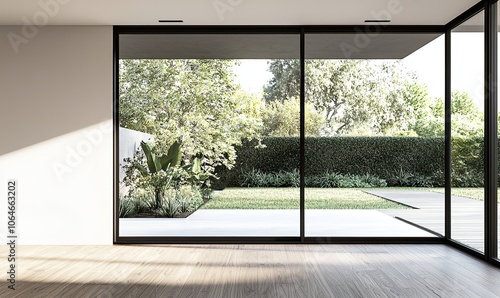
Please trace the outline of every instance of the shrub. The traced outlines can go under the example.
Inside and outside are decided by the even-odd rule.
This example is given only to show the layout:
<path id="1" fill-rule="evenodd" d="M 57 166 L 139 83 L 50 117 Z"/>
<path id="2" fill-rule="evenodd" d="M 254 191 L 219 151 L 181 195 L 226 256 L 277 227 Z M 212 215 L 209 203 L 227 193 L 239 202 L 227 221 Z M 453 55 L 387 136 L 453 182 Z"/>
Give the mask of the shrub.
<path id="1" fill-rule="evenodd" d="M 369 174 L 365 174 L 361 176 L 361 180 L 366 183 L 370 185 L 369 187 L 386 187 L 387 185 L 387 183 L 385 179 L 382 179 L 374 175 Z"/>
<path id="2" fill-rule="evenodd" d="M 337 173 L 325 173 L 324 175 L 310 176 L 305 177 L 305 187 L 330 188 L 359 188 L 382 187 L 388 186 L 387 185 L 386 181 L 370 174 L 360 175 L 344 175 Z M 275 173 L 264 173 L 259 170 L 252 169 L 251 171 L 241 173 L 242 180 L 239 186 L 258 187 L 300 187 L 300 177 L 298 169 L 288 172 L 282 171 Z"/>
<path id="3" fill-rule="evenodd" d="M 403 169 L 412 174 L 432 177 L 435 172 L 444 168 L 444 137 L 439 137 L 306 137 L 305 142 L 306 151 L 305 164 L 306 177 L 319 176 L 329 173 L 336 173 L 344 175 L 364 175 L 368 173 L 376 177 L 387 178 L 387 173 Z M 247 141 L 237 148 L 237 161 L 235 167 L 230 171 L 224 168 L 218 168 L 216 172 L 220 178 L 212 184 L 217 189 L 222 189 L 227 186 L 239 186 L 242 179 L 241 173 L 246 173 L 254 169 L 264 173 L 291 172 L 299 167 L 300 153 L 300 139 L 296 137 L 268 137 L 261 139 L 266 148 L 257 147 L 258 141 Z"/>
<path id="4" fill-rule="evenodd" d="M 406 185 L 406 186 L 419 187 L 431 187 L 438 186 L 436 182 L 434 181 L 434 177 L 432 176 L 418 175 L 414 175 L 410 180 L 410 185 Z"/>
<path id="5" fill-rule="evenodd" d="M 203 194 L 209 197 L 210 193 L 205 189 L 198 187 L 194 187 L 187 185 L 176 188 L 166 187 L 163 192 L 161 207 L 156 207 L 156 199 L 154 191 L 152 190 L 137 189 L 128 196 L 120 196 L 120 202 L 119 211 L 120 217 L 133 217 L 144 213 L 150 216 L 171 217 L 175 217 L 184 212 L 192 212 L 196 210 L 204 203 Z"/>
<path id="6" fill-rule="evenodd" d="M 321 176 L 309 176 L 311 177 L 306 176 L 305 183 L 307 187 L 332 188 L 339 187 L 342 183 L 341 184 L 341 180 L 345 178 L 340 174 L 336 173 L 328 173 L 328 172 Z"/>
<path id="7" fill-rule="evenodd" d="M 240 181 L 238 185 L 239 186 L 258 187 L 262 187 L 265 183 L 265 175 L 262 171 L 258 170 L 252 168 L 250 171 L 242 171 L 241 175 L 240 176 Z"/>
<path id="8" fill-rule="evenodd" d="M 321 176 L 334 173 L 345 175 L 363 175 L 367 173 L 386 180 L 389 186 L 425 186 L 444 187 L 444 137 L 306 137 L 305 142 L 306 149 L 305 166 L 306 180 L 315 185 L 320 182 L 311 182 L 310 177 Z M 247 173 L 254 170 L 260 175 L 283 172 L 289 173 L 299 168 L 300 152 L 300 139 L 296 137 L 268 137 L 261 139 L 266 148 L 260 148 L 257 141 L 245 141 L 242 146 L 237 147 L 237 161 L 235 167 L 230 171 L 220 166 L 216 171 L 220 179 L 212 179 L 212 184 L 215 189 L 222 189 L 227 186 L 239 186 Z M 484 171 L 483 166 L 484 146 L 483 137 L 452 137 L 452 187 L 480 187 L 484 185 Z M 329 181 L 322 181 L 328 184 L 340 183 L 337 177 L 331 176 Z M 270 178 L 265 179 L 281 180 L 281 176 Z"/>
<path id="9" fill-rule="evenodd" d="M 128 198 L 120 198 L 119 205 L 119 218 L 124 218 L 131 217 L 136 213 L 135 210 L 134 202 L 132 199 Z"/>
<path id="10" fill-rule="evenodd" d="M 159 208 L 157 210 L 158 214 L 163 217 L 172 218 L 174 217 L 181 212 L 181 205 L 177 199 L 176 196 L 176 190 L 174 189 L 169 189 L 165 190 L 164 195 L 162 199 L 163 201 Z"/>
<path id="11" fill-rule="evenodd" d="M 300 187 L 300 178 L 299 171 L 295 169 L 289 172 L 281 171 L 274 173 L 264 173 L 259 170 L 252 169 L 252 170 L 246 172 L 242 172 L 239 186 L 258 187 Z"/>
<path id="12" fill-rule="evenodd" d="M 432 175 L 433 187 L 444 187 L 445 185 L 445 180 L 444 171 L 440 169 L 438 170 L 436 170 Z"/>
<path id="13" fill-rule="evenodd" d="M 190 212 L 194 211 L 203 204 L 203 200 L 202 195 L 199 189 L 194 187 L 188 186 L 184 186 L 176 191 L 176 199 L 179 203 L 180 207 L 180 212 Z"/>
<path id="14" fill-rule="evenodd" d="M 145 213 L 149 212 L 155 208 L 155 195 L 153 191 L 152 190 L 136 189 L 130 196 L 134 204 L 134 207 L 136 211 L 136 213 Z"/>
<path id="15" fill-rule="evenodd" d="M 351 175 L 349 174 L 345 175 L 337 173 L 328 173 L 321 175 L 308 177 L 306 180 L 306 187 L 334 188 L 364 188 L 383 187 L 387 186 L 386 181 L 375 176 L 370 174 L 360 175 Z"/>
<path id="16" fill-rule="evenodd" d="M 409 172 L 423 174 L 429 174 L 442 167 L 444 159 L 444 138 L 384 137 L 335 137 L 331 138 L 306 138 L 306 175 L 320 175 L 326 172 L 335 172 L 343 174 L 363 175 L 369 173 L 382 178 L 387 170 L 394 170 L 402 168 Z"/>
<path id="17" fill-rule="evenodd" d="M 119 202 L 119 218 L 129 217 L 133 217 L 140 213 L 147 213 L 151 212 L 154 208 L 155 204 L 155 199 L 154 192 L 148 190 L 138 189 L 133 192 L 129 195 L 120 195 Z"/>
<path id="18" fill-rule="evenodd" d="M 402 168 L 399 169 L 399 170 L 387 173 L 387 184 L 390 186 L 410 186 L 412 177 L 413 177 L 413 174 L 407 171 L 406 171 Z"/>
<path id="19" fill-rule="evenodd" d="M 483 166 L 484 156 L 484 145 L 483 138 L 477 137 L 452 137 L 452 186 L 457 187 L 480 187 L 484 185 L 484 170 Z"/>
<path id="20" fill-rule="evenodd" d="M 160 216 L 170 218 L 178 216 L 181 213 L 188 212 L 192 212 L 196 210 L 204 203 L 200 189 L 196 187 L 186 186 L 181 186 L 180 188 L 176 189 L 171 188 L 165 189 L 163 199 L 162 205 L 157 211 Z"/>

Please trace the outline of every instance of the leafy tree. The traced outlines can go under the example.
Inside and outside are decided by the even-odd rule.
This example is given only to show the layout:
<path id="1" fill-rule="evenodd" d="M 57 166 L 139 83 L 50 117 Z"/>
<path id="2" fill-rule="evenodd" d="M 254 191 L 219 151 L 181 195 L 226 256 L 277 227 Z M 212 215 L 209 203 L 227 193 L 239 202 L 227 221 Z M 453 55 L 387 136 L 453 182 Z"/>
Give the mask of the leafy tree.
<path id="1" fill-rule="evenodd" d="M 326 123 L 325 128 L 326 134 L 367 134 L 382 135 L 407 130 L 414 120 L 416 114 L 421 107 L 419 103 L 423 101 L 427 95 L 425 88 L 417 83 L 414 75 L 403 68 L 402 64 L 395 62 L 377 62 L 365 60 L 306 60 L 306 100 L 312 104 L 316 110 L 322 113 Z M 300 76 L 300 66 L 298 60 L 274 60 L 269 63 L 269 70 L 274 76 L 264 88 L 266 102 L 280 101 L 299 96 Z"/>
<path id="2" fill-rule="evenodd" d="M 268 84 L 264 86 L 264 98 L 268 103 L 272 101 L 283 101 L 287 99 L 300 96 L 300 60 L 292 59 L 279 59 L 268 62 L 268 69 L 273 75 Z"/>
<path id="3" fill-rule="evenodd" d="M 240 144 L 243 138 L 252 138 L 259 135 L 262 124 L 259 103 L 254 99 L 242 93 L 234 82 L 233 67 L 237 61 L 212 59 L 208 60 L 120 60 L 120 75 L 119 120 L 120 126 L 152 134 L 156 137 L 156 146 L 160 152 L 165 152 L 174 141 L 182 142 L 184 155 L 188 161 L 194 156 L 203 156 L 203 169 L 211 173 L 216 165 L 224 165 L 230 168 L 234 164 L 236 156 L 234 146 Z"/>
<path id="4" fill-rule="evenodd" d="M 459 91 L 454 91 L 452 94 L 451 104 L 452 114 L 452 135 L 457 136 L 483 136 L 483 114 L 475 103 L 473 99 L 467 92 Z"/>
<path id="5" fill-rule="evenodd" d="M 466 92 L 460 91 L 453 91 L 452 94 L 451 106 L 452 120 L 452 136 L 459 137 L 478 136 L 482 136 L 483 132 L 483 117 L 481 112 L 470 95 Z M 438 98 L 431 102 L 427 105 L 427 109 L 424 113 L 420 114 L 415 123 L 411 128 L 419 136 L 444 136 L 444 121 L 445 113 L 444 100 L 439 98 Z"/>
<path id="6" fill-rule="evenodd" d="M 263 135 L 268 136 L 300 136 L 300 99 L 295 97 L 293 98 L 287 99 L 282 102 L 278 101 L 273 101 L 267 104 L 263 114 L 263 120 L 264 126 Z M 322 115 L 316 111 L 312 104 L 306 102 L 305 115 L 305 134 L 315 136 L 321 133 L 320 131 L 324 124 L 324 120 Z"/>

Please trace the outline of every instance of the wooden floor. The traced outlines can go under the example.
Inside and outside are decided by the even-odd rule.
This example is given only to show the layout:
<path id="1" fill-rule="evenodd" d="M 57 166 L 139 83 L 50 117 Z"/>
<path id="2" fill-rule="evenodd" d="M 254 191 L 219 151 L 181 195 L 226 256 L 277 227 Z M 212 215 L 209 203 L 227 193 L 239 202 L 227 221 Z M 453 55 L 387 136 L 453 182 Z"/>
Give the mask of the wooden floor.
<path id="1" fill-rule="evenodd" d="M 166 245 L 118 246 L 22 246 L 18 248 L 18 267 L 17 288 L 15 292 L 6 289 L 5 273 L 1 279 L 0 297 L 208 297 L 420 297 L 500 297 L 500 270 L 445 245 Z M 7 258 L 3 256 L 0 260 L 1 272 L 6 272 Z M 2 255 L 7 256 L 6 245 L 0 249 Z"/>

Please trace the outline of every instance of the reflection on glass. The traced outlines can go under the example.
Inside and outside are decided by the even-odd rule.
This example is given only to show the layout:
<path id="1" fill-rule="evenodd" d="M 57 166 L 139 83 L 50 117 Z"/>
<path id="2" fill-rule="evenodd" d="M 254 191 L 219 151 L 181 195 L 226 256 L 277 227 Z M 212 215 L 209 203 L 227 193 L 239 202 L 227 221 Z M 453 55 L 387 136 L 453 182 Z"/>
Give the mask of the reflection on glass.
<path id="1" fill-rule="evenodd" d="M 483 159 L 484 147 L 484 115 L 483 111 L 484 103 L 484 38 L 483 13 L 481 13 L 454 29 L 451 36 L 452 62 L 452 96 L 451 100 L 452 152 L 452 190 L 451 213 L 451 238 L 479 251 L 484 252 L 484 165 Z"/>
<path id="2" fill-rule="evenodd" d="M 120 39 L 120 63 L 119 132 L 121 173 L 120 178 L 120 236 L 299 236 L 299 192 L 298 188 L 299 148 L 298 137 L 300 108 L 297 98 L 274 97 L 273 91 L 281 86 L 274 85 L 274 77 L 270 76 L 273 65 L 268 63 L 269 59 L 281 59 L 278 67 L 287 68 L 298 64 L 299 37 L 295 35 L 122 35 Z M 289 85 L 298 89 L 299 73 L 288 74 Z M 279 138 L 285 133 L 295 135 L 294 139 Z"/>
<path id="3" fill-rule="evenodd" d="M 308 34 L 306 38 L 306 178 L 306 236 L 433 237 L 444 234 L 444 40 L 439 34 L 382 34 L 374 37 L 366 47 L 355 48 L 356 34 Z"/>

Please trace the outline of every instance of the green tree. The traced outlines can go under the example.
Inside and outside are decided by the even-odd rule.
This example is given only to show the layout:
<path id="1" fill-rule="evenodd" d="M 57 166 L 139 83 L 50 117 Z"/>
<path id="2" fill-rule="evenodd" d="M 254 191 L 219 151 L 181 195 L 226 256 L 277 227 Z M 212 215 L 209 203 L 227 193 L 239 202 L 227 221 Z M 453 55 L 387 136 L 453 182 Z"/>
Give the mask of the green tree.
<path id="1" fill-rule="evenodd" d="M 264 87 L 264 98 L 268 103 L 274 101 L 283 101 L 287 99 L 300 96 L 300 60 L 292 59 L 279 59 L 268 62 L 268 70 L 273 76 L 270 80 Z"/>
<path id="2" fill-rule="evenodd" d="M 482 136 L 483 132 L 483 117 L 480 110 L 472 98 L 467 92 L 459 91 L 452 91 L 452 101 L 451 99 L 452 136 L 459 137 L 478 136 Z M 444 100 L 440 98 L 436 98 L 431 102 L 427 104 L 427 109 L 417 117 L 415 124 L 411 128 L 419 136 L 444 136 L 445 109 L 444 104 Z"/>
<path id="3" fill-rule="evenodd" d="M 395 62 L 383 62 L 364 60 L 306 60 L 306 100 L 312 104 L 316 110 L 323 114 L 325 121 L 325 131 L 329 134 L 367 134 L 382 135 L 407 130 L 415 120 L 415 115 L 420 107 L 418 103 L 424 100 L 427 95 L 425 88 L 417 83 L 415 75 L 405 70 L 401 63 Z M 300 76 L 299 60 L 274 60 L 269 63 L 269 70 L 274 76 L 264 88 L 266 102 L 280 101 L 299 96 Z"/>
<path id="4" fill-rule="evenodd" d="M 182 141 L 184 154 L 188 160 L 195 156 L 202 156 L 205 170 L 211 172 L 215 166 L 224 165 L 230 168 L 234 164 L 236 156 L 234 146 L 240 144 L 243 138 L 252 138 L 258 136 L 262 127 L 259 102 L 241 92 L 234 82 L 233 68 L 236 60 L 219 60 L 215 59 L 205 60 L 163 60 L 120 60 L 120 69 L 119 126 L 155 135 L 158 149 L 164 153 L 175 140 Z"/>
<path id="5" fill-rule="evenodd" d="M 287 99 L 282 102 L 278 101 L 273 101 L 267 104 L 263 114 L 263 121 L 264 125 L 263 136 L 300 136 L 300 99 L 295 97 L 294 98 Z M 307 103 L 305 109 L 305 135 L 317 136 L 324 124 L 324 120 L 322 115 L 316 111 L 312 104 Z"/>

